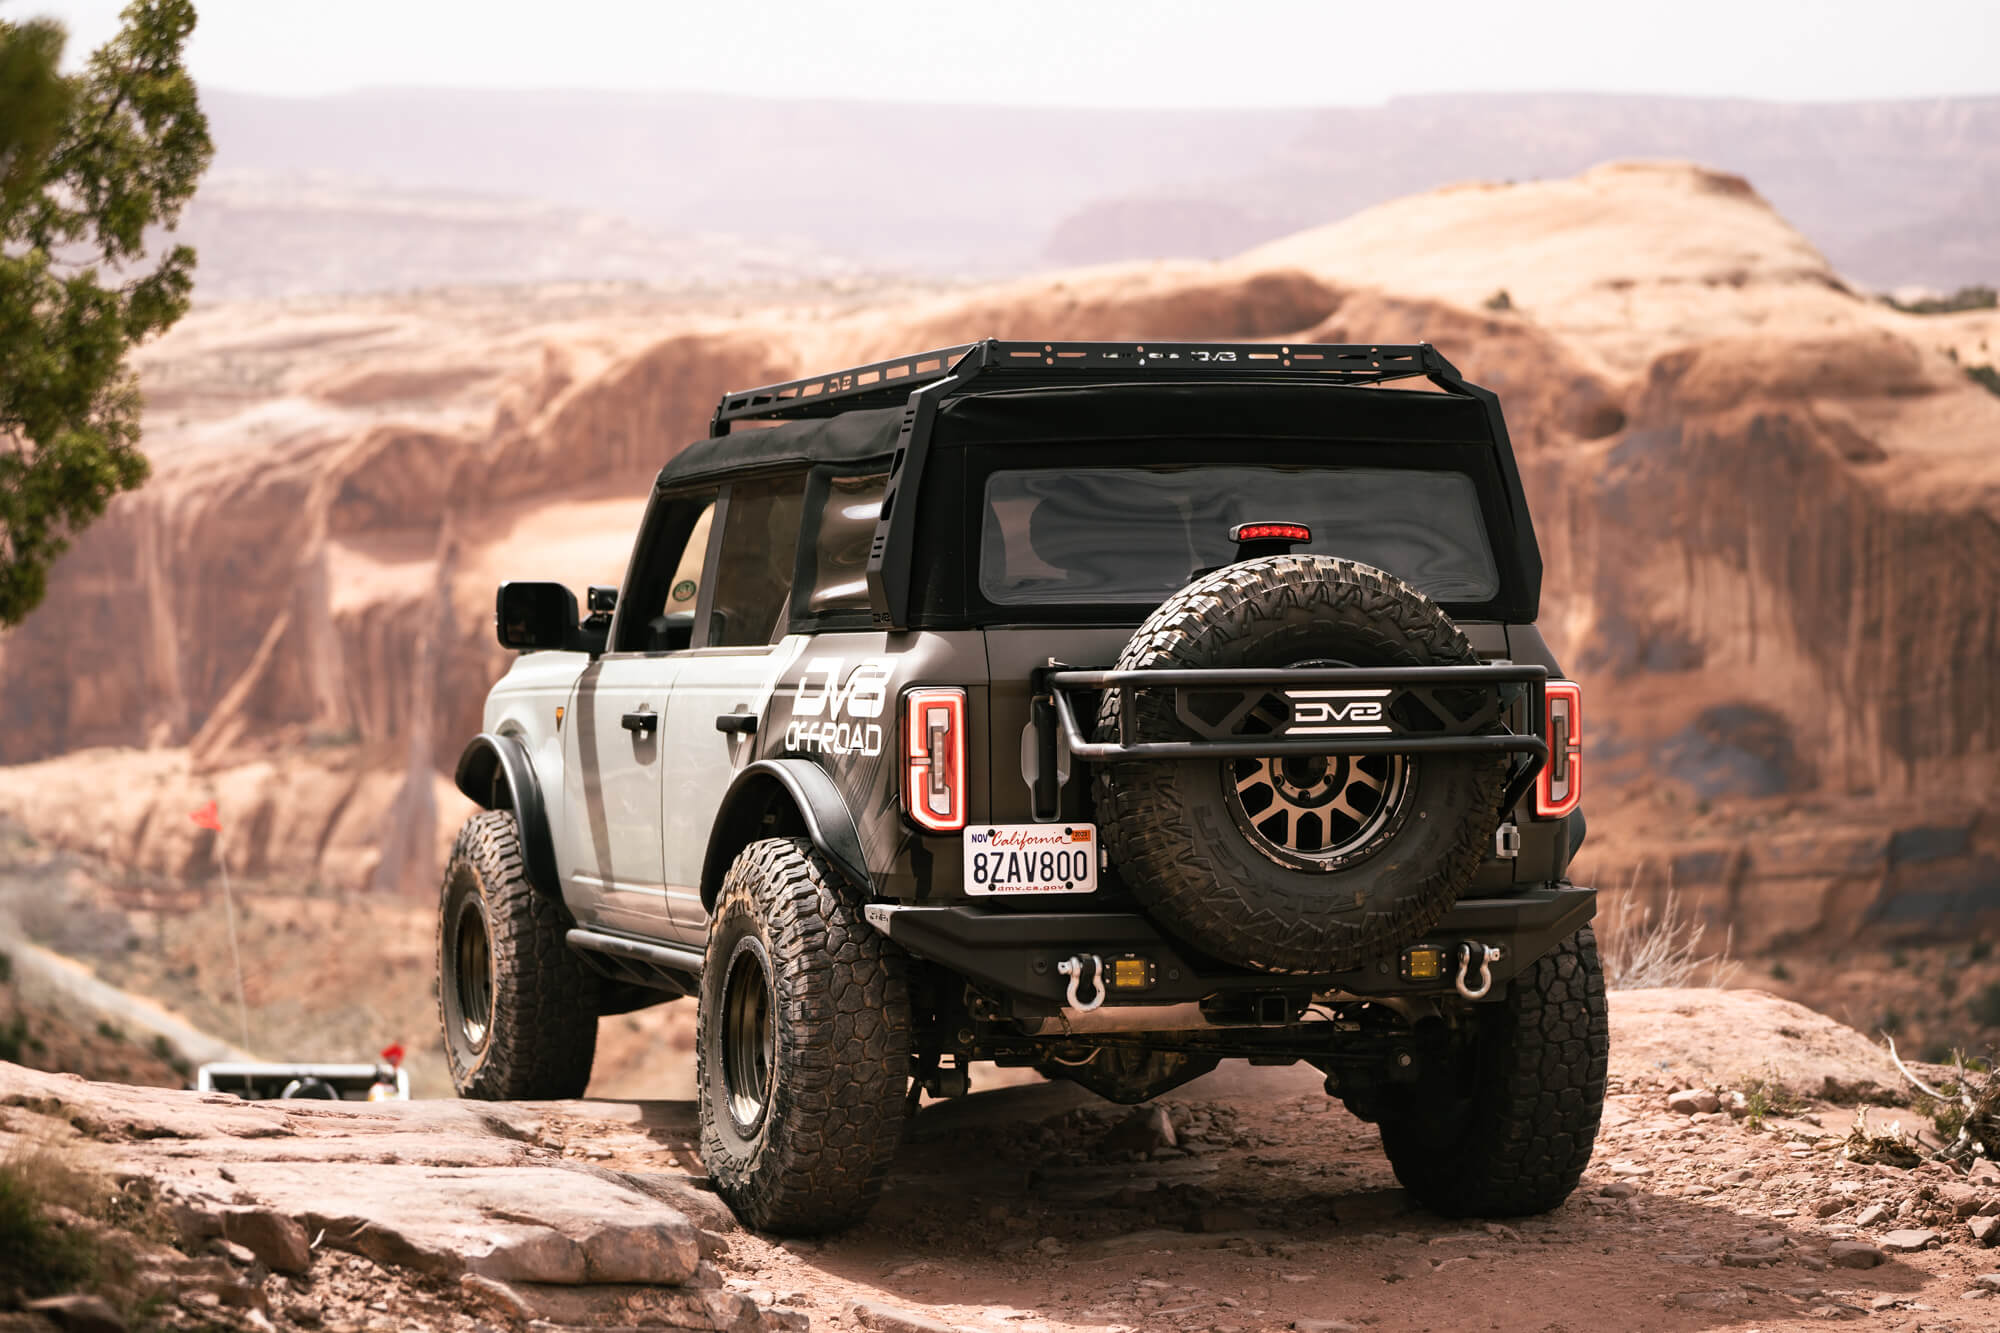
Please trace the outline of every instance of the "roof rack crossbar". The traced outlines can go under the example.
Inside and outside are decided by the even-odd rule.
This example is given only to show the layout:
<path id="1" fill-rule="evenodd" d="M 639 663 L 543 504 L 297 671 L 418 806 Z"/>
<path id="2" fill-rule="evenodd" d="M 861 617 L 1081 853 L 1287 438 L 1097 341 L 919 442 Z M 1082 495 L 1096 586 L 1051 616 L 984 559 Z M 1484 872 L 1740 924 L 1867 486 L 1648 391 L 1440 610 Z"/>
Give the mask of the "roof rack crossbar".
<path id="1" fill-rule="evenodd" d="M 976 344 L 964 344 L 855 366 L 829 374 L 792 380 L 723 395 L 711 422 L 711 437 L 727 435 L 730 423 L 738 420 L 770 419 L 829 414 L 863 405 L 853 400 L 880 397 L 879 407 L 904 404 L 913 390 L 946 377 L 953 365 Z M 834 402 L 841 404 L 836 410 L 823 406 Z"/>
<path id="2" fill-rule="evenodd" d="M 952 377 L 953 367 L 975 347 L 985 350 L 982 359 L 957 378 L 957 388 L 987 376 L 1019 382 L 1059 382 L 1069 377 L 1156 379 L 1237 377 L 1311 380 L 1363 385 L 1422 376 L 1453 389 L 1460 378 L 1450 363 L 1429 344 L 1307 344 L 1168 342 L 1001 341 L 989 339 L 866 364 L 837 372 L 729 393 L 721 398 L 711 422 L 711 436 L 726 436 L 733 421 L 758 419 L 777 420 L 831 415 L 863 406 L 891 407 L 906 404 L 913 391 Z"/>

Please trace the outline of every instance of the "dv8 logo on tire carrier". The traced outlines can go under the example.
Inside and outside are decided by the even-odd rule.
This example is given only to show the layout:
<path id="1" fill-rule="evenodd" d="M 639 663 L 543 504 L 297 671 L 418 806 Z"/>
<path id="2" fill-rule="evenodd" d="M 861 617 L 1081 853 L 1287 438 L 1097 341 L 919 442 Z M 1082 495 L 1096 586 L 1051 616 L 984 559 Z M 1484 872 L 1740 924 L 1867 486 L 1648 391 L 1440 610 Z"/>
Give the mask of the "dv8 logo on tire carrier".
<path id="1" fill-rule="evenodd" d="M 1374 689 L 1295 689 L 1282 691 L 1291 709 L 1291 718 L 1282 731 L 1288 735 L 1335 735 L 1390 734 L 1394 730 L 1385 720 L 1386 699 L 1392 692 L 1389 688 Z"/>

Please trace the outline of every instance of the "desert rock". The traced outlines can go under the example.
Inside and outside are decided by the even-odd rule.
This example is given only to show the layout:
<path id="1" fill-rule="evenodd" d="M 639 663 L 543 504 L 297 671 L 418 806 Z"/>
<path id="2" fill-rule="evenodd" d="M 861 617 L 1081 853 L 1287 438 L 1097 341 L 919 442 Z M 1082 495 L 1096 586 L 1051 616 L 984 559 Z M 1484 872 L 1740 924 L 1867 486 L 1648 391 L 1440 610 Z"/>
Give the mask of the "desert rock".
<path id="1" fill-rule="evenodd" d="M 1855 1241 L 1836 1241 L 1828 1246 L 1827 1257 L 1837 1267 L 1862 1269 L 1876 1267 L 1887 1261 L 1887 1255 L 1884 1250 L 1873 1244 Z"/>
<path id="2" fill-rule="evenodd" d="M 1880 1238 L 1880 1244 L 1882 1248 L 1893 1253 L 1911 1253 L 1929 1248 L 1937 1244 L 1941 1238 L 1936 1232 L 1926 1229 L 1899 1229 L 1890 1231 Z"/>

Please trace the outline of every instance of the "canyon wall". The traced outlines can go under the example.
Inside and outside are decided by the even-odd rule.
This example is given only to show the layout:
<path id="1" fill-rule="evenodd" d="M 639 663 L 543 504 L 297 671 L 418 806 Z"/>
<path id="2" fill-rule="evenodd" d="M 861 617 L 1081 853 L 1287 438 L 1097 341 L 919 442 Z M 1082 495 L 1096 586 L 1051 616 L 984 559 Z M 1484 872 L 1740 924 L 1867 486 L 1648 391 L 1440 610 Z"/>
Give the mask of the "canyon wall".
<path id="1" fill-rule="evenodd" d="M 1505 402 L 1547 565 L 1542 627 L 1585 685 L 1591 839 L 1579 870 L 1660 893 L 1671 883 L 1755 943 L 1991 919 L 2000 909 L 1994 791 L 2000 787 L 2000 403 L 1937 347 L 1941 329 L 1852 296 L 1744 183 L 1694 169 L 1649 166 L 1549 186 L 1549 227 L 1579 236 L 1567 249 L 1530 242 L 1537 195 L 1446 192 L 1429 202 L 1426 254 L 1410 257 L 1360 223 L 1220 265 L 1149 265 L 1077 272 L 872 307 L 517 309 L 433 297 L 344 309 L 222 308 L 199 312 L 143 358 L 154 481 L 116 504 L 56 568 L 45 608 L 0 641 L 0 812 L 41 837 L 101 854 L 136 875 L 205 876 L 220 854 L 245 875 L 343 888 L 426 889 L 465 806 L 447 775 L 506 656 L 491 638 L 491 588 L 506 576 L 617 582 L 651 475 L 705 424 L 721 391 L 976 336 L 1431 341 Z M 183 814 L 213 794 L 228 825 L 219 847 Z M 1663 198 L 1676 227 L 1712 229 L 1675 247 L 1658 239 Z M 1477 226 L 1481 205 L 1507 225 Z"/>

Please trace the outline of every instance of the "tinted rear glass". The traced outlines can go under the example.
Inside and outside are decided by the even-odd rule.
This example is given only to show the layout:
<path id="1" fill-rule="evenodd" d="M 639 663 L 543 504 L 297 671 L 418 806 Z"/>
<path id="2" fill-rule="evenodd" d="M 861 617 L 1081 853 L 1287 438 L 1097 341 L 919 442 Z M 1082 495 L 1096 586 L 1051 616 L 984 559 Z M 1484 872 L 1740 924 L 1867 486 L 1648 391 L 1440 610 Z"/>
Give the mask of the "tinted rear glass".
<path id="1" fill-rule="evenodd" d="M 1197 574 L 1235 559 L 1229 528 L 1249 521 L 1291 521 L 1309 524 L 1314 539 L 1298 550 L 1348 557 L 1389 571 L 1442 603 L 1479 603 L 1495 597 L 1500 585 L 1474 481 L 1458 471 L 1202 466 L 1182 468 L 1046 468 L 996 471 L 986 480 L 979 587 L 987 600 L 997 604 L 1157 603 Z"/>

